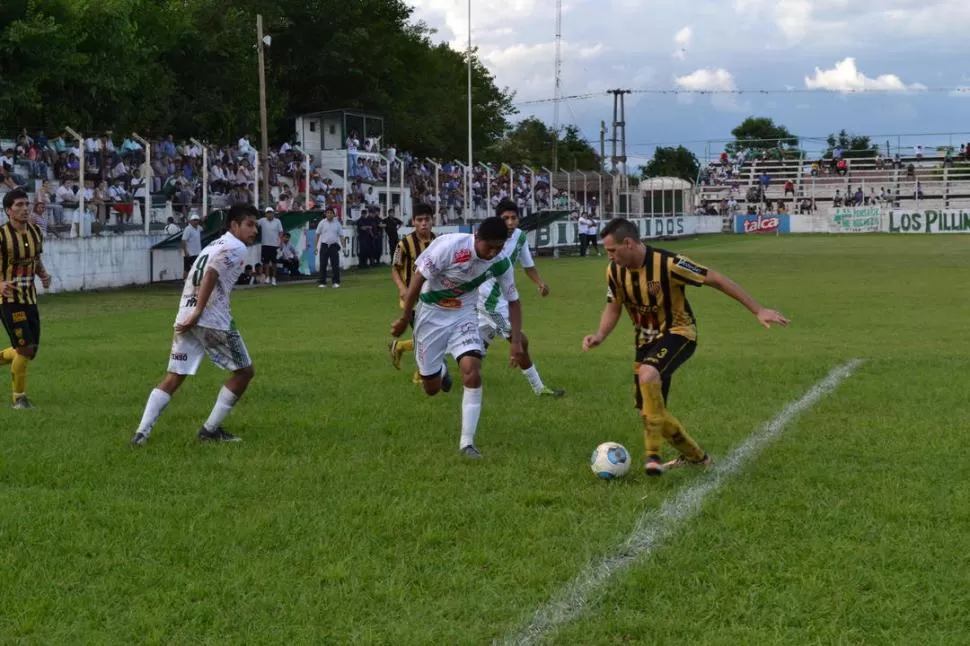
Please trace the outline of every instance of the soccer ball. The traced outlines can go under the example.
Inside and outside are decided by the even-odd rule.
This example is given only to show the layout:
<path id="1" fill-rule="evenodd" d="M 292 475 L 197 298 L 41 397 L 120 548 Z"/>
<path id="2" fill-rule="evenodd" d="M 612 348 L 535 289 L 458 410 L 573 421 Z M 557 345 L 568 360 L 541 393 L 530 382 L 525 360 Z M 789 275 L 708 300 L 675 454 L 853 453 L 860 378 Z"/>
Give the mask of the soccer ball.
<path id="1" fill-rule="evenodd" d="M 590 458 L 590 467 L 594 474 L 600 478 L 610 480 L 624 476 L 630 468 L 631 459 L 629 453 L 623 445 L 615 442 L 605 442 L 596 447 Z"/>

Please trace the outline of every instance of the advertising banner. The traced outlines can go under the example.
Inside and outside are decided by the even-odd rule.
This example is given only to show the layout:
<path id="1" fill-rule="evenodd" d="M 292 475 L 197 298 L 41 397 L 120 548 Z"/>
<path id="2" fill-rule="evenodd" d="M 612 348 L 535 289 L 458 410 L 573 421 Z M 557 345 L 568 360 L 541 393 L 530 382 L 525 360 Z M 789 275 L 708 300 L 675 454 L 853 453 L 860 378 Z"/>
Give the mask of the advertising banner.
<path id="1" fill-rule="evenodd" d="M 854 233 L 877 232 L 881 229 L 881 209 L 877 206 L 871 207 L 856 207 L 834 208 L 830 231 L 836 233 Z"/>
<path id="2" fill-rule="evenodd" d="M 746 214 L 735 216 L 735 225 L 734 229 L 735 233 L 790 233 L 790 222 L 788 214 L 775 214 L 761 215 Z"/>
<path id="3" fill-rule="evenodd" d="M 964 210 L 920 210 L 914 211 L 894 210 L 889 213 L 888 228 L 889 233 L 914 233 L 931 234 L 954 233 L 970 233 L 970 211 Z"/>

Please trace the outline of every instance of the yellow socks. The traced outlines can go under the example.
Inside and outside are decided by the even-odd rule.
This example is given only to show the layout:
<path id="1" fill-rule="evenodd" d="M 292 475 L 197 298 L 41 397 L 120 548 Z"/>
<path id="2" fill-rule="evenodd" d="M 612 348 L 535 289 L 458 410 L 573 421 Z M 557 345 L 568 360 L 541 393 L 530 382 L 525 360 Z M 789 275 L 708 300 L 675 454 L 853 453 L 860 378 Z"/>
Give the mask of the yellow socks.
<path id="1" fill-rule="evenodd" d="M 655 459 L 660 460 L 660 451 L 666 423 L 665 410 L 660 383 L 640 383 L 639 388 L 642 401 L 642 412 L 644 428 L 644 436 L 645 456 L 646 460 Z"/>
<path id="2" fill-rule="evenodd" d="M 681 423 L 670 412 L 666 410 L 660 383 L 640 383 L 639 387 L 643 405 L 645 456 L 648 460 L 653 457 L 659 458 L 660 448 L 662 439 L 666 439 L 676 450 L 689 459 L 695 461 L 703 459 L 705 454 L 696 442 L 689 436 Z"/>
<path id="3" fill-rule="evenodd" d="M 406 339 L 408 340 L 398 341 L 396 348 L 403 352 L 408 352 L 413 351 L 413 345 L 414 347 L 413 339 Z"/>
<path id="4" fill-rule="evenodd" d="M 12 363 L 15 358 L 16 358 L 17 354 L 13 347 L 9 347 L 0 352 L 0 365 L 6 365 Z"/>
<path id="5" fill-rule="evenodd" d="M 29 359 L 18 353 L 13 360 L 11 365 L 12 379 L 12 385 L 13 393 L 20 395 L 26 393 L 27 373 L 27 367 Z"/>

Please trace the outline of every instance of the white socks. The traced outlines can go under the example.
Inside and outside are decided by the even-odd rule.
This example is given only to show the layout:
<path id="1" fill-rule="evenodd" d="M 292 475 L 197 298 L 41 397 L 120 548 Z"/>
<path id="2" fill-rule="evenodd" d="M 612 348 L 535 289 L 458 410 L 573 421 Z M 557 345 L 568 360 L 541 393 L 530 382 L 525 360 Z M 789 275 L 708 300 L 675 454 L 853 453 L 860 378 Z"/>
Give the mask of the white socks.
<path id="1" fill-rule="evenodd" d="M 216 430 L 227 416 L 239 398 L 224 386 L 220 390 L 215 404 L 204 426 L 207 430 L 212 431 Z"/>
<path id="2" fill-rule="evenodd" d="M 136 432 L 148 436 L 163 411 L 170 401 L 171 397 L 168 393 L 156 388 L 151 391 L 140 423 Z"/>
<path id="3" fill-rule="evenodd" d="M 544 388 L 544 385 L 540 377 L 534 363 L 531 367 L 522 371 L 532 388 L 535 394 L 540 394 Z"/>
<path id="4" fill-rule="evenodd" d="M 472 388 L 464 387 L 462 406 L 462 428 L 459 449 L 474 444 L 474 440 L 481 411 L 482 403 L 482 386 L 476 388 Z"/>

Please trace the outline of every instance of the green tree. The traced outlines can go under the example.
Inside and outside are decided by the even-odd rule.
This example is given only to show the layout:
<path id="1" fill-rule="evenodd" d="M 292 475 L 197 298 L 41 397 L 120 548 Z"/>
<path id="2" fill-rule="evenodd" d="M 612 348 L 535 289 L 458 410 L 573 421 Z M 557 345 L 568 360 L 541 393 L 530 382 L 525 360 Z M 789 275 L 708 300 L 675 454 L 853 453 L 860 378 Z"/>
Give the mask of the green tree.
<path id="1" fill-rule="evenodd" d="M 545 167 L 552 168 L 553 162 L 553 143 L 556 139 L 556 133 L 542 121 L 534 117 L 529 117 L 516 124 L 506 136 L 487 149 L 484 157 L 497 163 L 505 162 L 516 166 L 523 165 L 535 168 Z M 571 125 L 565 127 L 558 140 L 559 167 L 563 170 L 595 171 L 600 169 L 600 160 L 594 149 L 583 139 L 577 127 Z"/>
<path id="2" fill-rule="evenodd" d="M 750 116 L 730 132 L 735 139 L 726 146 L 726 150 L 733 154 L 739 150 L 750 149 L 759 151 L 775 149 L 796 148 L 800 142 L 784 125 L 776 125 L 771 118 Z"/>
<path id="3" fill-rule="evenodd" d="M 218 141 L 232 140 L 243 134 L 258 135 L 259 119 L 255 21 L 258 12 L 264 16 L 264 31 L 274 39 L 266 51 L 267 101 L 271 140 L 289 139 L 294 115 L 327 109 L 354 108 L 384 116 L 388 132 L 384 142 L 421 154 L 460 156 L 467 147 L 466 55 L 430 41 L 434 31 L 411 22 L 412 8 L 398 0 L 141 0 L 0 0 L 0 126 L 5 130 L 25 126 L 59 132 L 67 124 L 86 134 L 106 129 L 155 135 L 196 136 Z M 511 91 L 496 87 L 495 80 L 473 52 L 473 143 L 480 151 L 503 136 L 514 110 Z"/>
<path id="4" fill-rule="evenodd" d="M 676 177 L 693 182 L 697 180 L 700 164 L 696 156 L 689 150 L 683 146 L 675 147 L 657 147 L 653 157 L 647 164 L 640 167 L 641 179 L 656 177 Z"/>
<path id="5" fill-rule="evenodd" d="M 826 138 L 827 148 L 821 157 L 830 159 L 833 155 L 833 152 L 836 147 L 842 148 L 842 157 L 848 158 L 871 157 L 879 152 L 879 145 L 872 143 L 870 137 L 853 135 L 842 129 L 837 135 L 831 134 Z"/>

